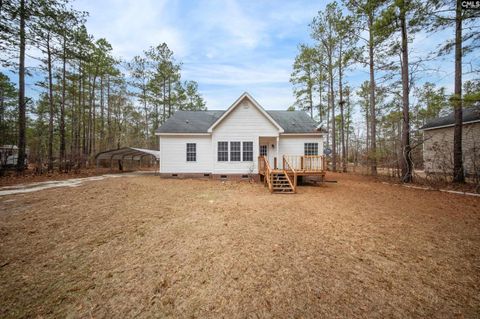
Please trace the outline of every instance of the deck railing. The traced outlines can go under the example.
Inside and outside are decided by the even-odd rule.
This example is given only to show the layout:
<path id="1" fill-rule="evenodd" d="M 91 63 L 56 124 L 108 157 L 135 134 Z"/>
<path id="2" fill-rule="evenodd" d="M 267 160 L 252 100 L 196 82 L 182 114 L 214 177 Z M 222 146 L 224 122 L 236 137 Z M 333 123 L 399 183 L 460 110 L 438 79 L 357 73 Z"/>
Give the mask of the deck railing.
<path id="1" fill-rule="evenodd" d="M 295 169 L 291 164 L 289 161 L 289 159 L 284 156 L 283 157 L 283 171 L 288 181 L 294 192 L 295 193 L 296 193 L 297 183 L 297 173 Z M 290 176 L 291 174 L 293 178 L 291 178 Z"/>
<path id="2" fill-rule="evenodd" d="M 320 172 L 326 170 L 326 166 L 325 157 L 320 155 L 283 155 L 283 167 L 285 170 L 294 169 L 297 171 L 308 172 Z M 287 168 L 284 164 L 288 163 Z"/>

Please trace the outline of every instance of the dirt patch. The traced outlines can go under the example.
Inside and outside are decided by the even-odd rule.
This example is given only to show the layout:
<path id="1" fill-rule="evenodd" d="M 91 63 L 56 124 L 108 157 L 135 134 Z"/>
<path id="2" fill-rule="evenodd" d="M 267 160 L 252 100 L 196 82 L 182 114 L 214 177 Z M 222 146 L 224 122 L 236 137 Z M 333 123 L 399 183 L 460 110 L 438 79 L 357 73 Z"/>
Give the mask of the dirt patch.
<path id="1" fill-rule="evenodd" d="M 93 182 L 73 188 L 51 189 L 35 193 L 0 197 L 0 317 L 170 317 L 233 318 L 256 317 L 274 318 L 353 317 L 403 318 L 408 317 L 477 317 L 480 312 L 480 199 L 386 185 L 360 176 L 329 174 L 327 179 L 339 181 L 318 187 L 300 187 L 297 195 L 272 195 L 260 184 L 194 180 L 168 180 L 153 176 L 109 179 Z"/>
<path id="2" fill-rule="evenodd" d="M 111 173 L 122 173 L 117 170 L 112 171 L 108 169 L 104 168 L 99 168 L 97 169 L 84 169 L 77 171 L 71 171 L 67 173 L 61 173 L 57 171 L 51 172 L 52 173 L 37 174 L 31 169 L 19 174 L 14 171 L 7 172 L 5 176 L 0 176 L 0 186 L 7 186 L 21 184 L 27 184 L 32 183 L 50 181 L 55 180 L 63 180 L 75 178 L 82 178 L 101 175 Z"/>

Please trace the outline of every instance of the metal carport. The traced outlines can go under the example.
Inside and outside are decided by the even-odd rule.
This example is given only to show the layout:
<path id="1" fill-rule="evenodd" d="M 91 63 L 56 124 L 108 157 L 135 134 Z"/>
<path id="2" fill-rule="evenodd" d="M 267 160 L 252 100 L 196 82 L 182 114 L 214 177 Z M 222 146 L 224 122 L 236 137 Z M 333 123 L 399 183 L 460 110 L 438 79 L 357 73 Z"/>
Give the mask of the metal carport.
<path id="1" fill-rule="evenodd" d="M 155 160 L 158 165 L 160 158 L 160 151 L 145 149 L 129 147 L 124 147 L 124 148 L 109 150 L 98 153 L 95 157 L 96 167 L 98 167 L 101 160 L 110 161 L 110 169 L 114 168 L 113 167 L 113 161 L 116 160 L 120 161 L 119 167 L 123 167 L 123 160 L 137 161 L 141 164 L 142 158 L 149 156 Z"/>

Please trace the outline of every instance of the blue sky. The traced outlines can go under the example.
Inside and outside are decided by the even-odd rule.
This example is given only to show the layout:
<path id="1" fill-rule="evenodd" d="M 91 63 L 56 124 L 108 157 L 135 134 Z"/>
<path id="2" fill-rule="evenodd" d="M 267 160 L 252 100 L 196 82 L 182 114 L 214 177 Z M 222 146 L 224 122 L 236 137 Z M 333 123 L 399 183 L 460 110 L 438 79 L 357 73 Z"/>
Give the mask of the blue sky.
<path id="1" fill-rule="evenodd" d="M 87 24 L 88 29 L 96 38 L 105 37 L 112 43 L 115 55 L 129 59 L 151 46 L 165 41 L 174 52 L 177 59 L 183 63 L 182 74 L 185 79 L 197 81 L 209 109 L 226 109 L 243 91 L 249 91 L 266 109 L 285 109 L 294 102 L 289 78 L 298 43 L 308 41 L 309 37 L 308 25 L 317 11 L 324 6 L 318 1 L 277 1 L 263 0 L 257 1 L 211 0 L 207 1 L 117 0 L 78 0 L 73 3 L 75 8 L 91 12 Z"/>
<path id="2" fill-rule="evenodd" d="M 112 44 L 114 55 L 127 61 L 149 47 L 166 42 L 173 51 L 177 60 L 183 63 L 182 70 L 183 80 L 196 80 L 209 109 L 226 109 L 243 91 L 248 91 L 267 109 L 285 109 L 294 103 L 292 85 L 288 82 L 299 43 L 311 43 L 309 24 L 318 11 L 323 9 L 328 1 L 292 0 L 288 1 L 270 0 L 182 0 L 72 0 L 72 5 L 78 10 L 88 11 L 87 28 L 95 38 L 105 38 Z M 428 80 L 447 87 L 447 91 L 451 91 L 453 84 L 453 56 L 448 56 L 426 64 L 427 70 L 422 72 L 420 83 Z M 438 34 L 418 33 L 410 46 L 411 62 L 428 54 L 440 43 L 453 35 L 453 29 Z M 355 89 L 368 78 L 368 70 L 359 65 L 346 72 L 345 79 Z M 29 87 L 33 96 L 37 90 L 31 78 Z M 478 65 L 478 52 L 471 55 Z M 463 76 L 465 80 L 474 77 L 470 75 Z"/>

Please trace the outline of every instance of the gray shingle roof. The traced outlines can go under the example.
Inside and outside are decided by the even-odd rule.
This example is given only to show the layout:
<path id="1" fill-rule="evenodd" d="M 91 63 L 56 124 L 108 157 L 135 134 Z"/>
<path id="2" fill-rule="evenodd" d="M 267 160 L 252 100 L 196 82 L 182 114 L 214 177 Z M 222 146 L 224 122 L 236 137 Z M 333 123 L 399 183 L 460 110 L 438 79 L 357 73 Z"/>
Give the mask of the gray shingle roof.
<path id="1" fill-rule="evenodd" d="M 207 133 L 209 127 L 226 111 L 178 111 L 172 116 L 166 122 L 157 129 L 156 133 Z M 317 131 L 317 123 L 313 120 L 303 111 L 265 111 L 284 129 L 284 133 L 309 133 Z"/>
<path id="2" fill-rule="evenodd" d="M 450 126 L 454 125 L 455 121 L 454 116 L 454 111 L 448 115 L 429 120 L 420 130 L 431 129 L 438 127 Z M 473 106 L 475 107 L 467 108 L 463 109 L 462 117 L 464 122 L 480 121 L 480 106 Z"/>
<path id="3" fill-rule="evenodd" d="M 312 119 L 303 111 L 265 111 L 284 129 L 284 133 L 308 133 L 315 132 L 318 124 Z"/>
<path id="4" fill-rule="evenodd" d="M 157 133 L 207 133 L 208 129 L 225 111 L 178 111 L 156 130 Z"/>

